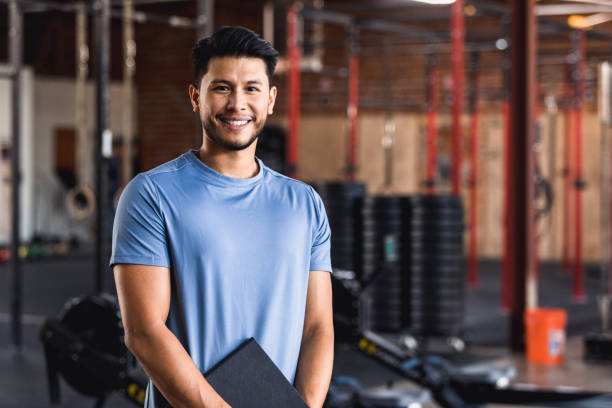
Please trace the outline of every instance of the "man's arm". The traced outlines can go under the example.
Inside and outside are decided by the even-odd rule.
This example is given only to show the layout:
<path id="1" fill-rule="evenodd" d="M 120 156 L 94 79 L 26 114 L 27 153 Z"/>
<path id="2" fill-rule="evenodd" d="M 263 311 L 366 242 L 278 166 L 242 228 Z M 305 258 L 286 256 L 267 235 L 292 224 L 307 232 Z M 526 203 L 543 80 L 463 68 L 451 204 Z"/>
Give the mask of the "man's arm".
<path id="1" fill-rule="evenodd" d="M 174 408 L 213 407 L 229 407 L 207 382 L 178 339 L 165 325 L 169 310 L 170 300 L 170 273 L 169 268 L 127 264 L 118 264 L 113 267 L 125 334 L 126 345 L 131 350 L 155 385 Z"/>
<path id="2" fill-rule="evenodd" d="M 333 365 L 334 341 L 331 277 L 329 272 L 319 271 L 310 271 L 308 285 L 304 328 L 295 380 L 295 385 L 298 391 L 310 408 L 318 408 L 322 407 L 330 383 Z"/>

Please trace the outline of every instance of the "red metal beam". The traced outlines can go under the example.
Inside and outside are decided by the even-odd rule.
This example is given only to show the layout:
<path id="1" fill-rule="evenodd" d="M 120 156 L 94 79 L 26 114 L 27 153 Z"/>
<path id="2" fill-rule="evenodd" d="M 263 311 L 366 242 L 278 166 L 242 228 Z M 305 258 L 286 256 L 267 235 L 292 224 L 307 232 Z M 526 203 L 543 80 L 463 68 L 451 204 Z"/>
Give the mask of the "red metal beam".
<path id="1" fill-rule="evenodd" d="M 510 50 L 506 50 L 504 54 L 503 67 L 503 77 L 504 99 L 502 103 L 503 133 L 503 153 L 504 179 L 503 216 L 503 254 L 501 287 L 502 298 L 501 300 L 503 313 L 510 313 L 512 304 L 512 262 L 511 253 L 512 237 L 509 222 L 509 207 L 511 203 L 511 144 L 512 140 L 510 92 L 511 86 L 510 74 L 511 60 Z M 505 25 L 509 28 L 509 22 Z"/>
<path id="2" fill-rule="evenodd" d="M 468 286 L 475 289 L 478 285 L 478 187 L 477 183 L 478 177 L 478 158 L 479 114 L 478 103 L 479 81 L 479 53 L 472 53 L 472 58 L 470 76 L 471 80 L 470 101 L 470 112 L 471 116 L 470 127 L 470 159 L 471 163 L 470 170 L 470 181 L 469 185 L 470 193 L 470 223 L 469 254 Z"/>
<path id="3" fill-rule="evenodd" d="M 439 75 L 435 53 L 431 52 L 428 57 L 426 78 L 427 82 L 427 101 L 428 105 L 427 116 L 427 175 L 426 186 L 428 194 L 435 194 L 435 186 L 437 162 L 437 120 L 439 99 L 438 95 L 439 81 Z"/>
<path id="4" fill-rule="evenodd" d="M 297 177 L 298 146 L 299 142 L 300 110 L 301 87 L 300 86 L 300 52 L 298 42 L 298 13 L 294 5 L 288 8 L 286 17 L 287 29 L 287 50 L 289 66 L 288 79 L 289 80 L 288 89 L 289 134 L 286 148 L 287 164 L 287 175 L 293 178 Z"/>
<path id="5" fill-rule="evenodd" d="M 574 242 L 575 246 L 575 258 L 573 280 L 573 295 L 574 301 L 579 302 L 584 301 L 583 273 L 582 254 L 582 191 L 584 187 L 584 182 L 582 178 L 582 113 L 585 88 L 584 84 L 585 76 L 585 35 L 584 31 L 577 32 L 576 45 L 577 60 L 576 65 L 576 106 L 574 122 L 574 131 L 575 135 L 574 150 L 575 156 L 574 160 L 575 164 L 575 203 L 574 207 L 575 215 L 575 238 Z"/>
<path id="6" fill-rule="evenodd" d="M 347 113 L 348 119 L 348 127 L 349 131 L 348 138 L 348 143 L 347 172 L 349 181 L 354 181 L 356 177 L 357 163 L 358 139 L 358 111 L 359 77 L 359 57 L 355 54 L 349 55 L 349 75 L 348 79 L 349 85 L 349 92 Z"/>
<path id="7" fill-rule="evenodd" d="M 510 254 L 512 260 L 512 307 L 510 315 L 510 347 L 515 351 L 524 351 L 525 339 L 524 314 L 527 306 L 533 307 L 533 299 L 527 296 L 527 291 L 532 296 L 535 290 L 534 263 L 533 249 L 534 245 L 534 185 L 533 181 L 534 171 L 534 162 L 532 153 L 535 128 L 536 57 L 536 29 L 535 0 L 514 0 L 512 8 L 512 64 L 511 89 L 513 134 L 510 152 L 511 180 L 511 201 L 508 209 L 510 230 L 512 239 Z"/>
<path id="8" fill-rule="evenodd" d="M 563 166 L 563 228 L 562 232 L 563 236 L 562 251 L 562 268 L 564 273 L 568 275 L 570 274 L 572 262 L 571 232 L 572 228 L 571 215 L 571 203 L 570 196 L 572 188 L 571 185 L 572 175 L 571 162 L 571 137 L 573 129 L 572 120 L 574 110 L 573 105 L 573 93 L 571 84 L 572 80 L 571 75 L 571 67 L 567 65 L 566 79 L 564 89 L 566 105 L 564 108 L 564 143 Z"/>
<path id="9" fill-rule="evenodd" d="M 451 7 L 451 32 L 452 54 L 453 90 L 452 121 L 452 193 L 456 195 L 460 195 L 461 189 L 462 134 L 461 127 L 462 101 L 463 97 L 464 67 L 464 0 L 456 0 Z"/>

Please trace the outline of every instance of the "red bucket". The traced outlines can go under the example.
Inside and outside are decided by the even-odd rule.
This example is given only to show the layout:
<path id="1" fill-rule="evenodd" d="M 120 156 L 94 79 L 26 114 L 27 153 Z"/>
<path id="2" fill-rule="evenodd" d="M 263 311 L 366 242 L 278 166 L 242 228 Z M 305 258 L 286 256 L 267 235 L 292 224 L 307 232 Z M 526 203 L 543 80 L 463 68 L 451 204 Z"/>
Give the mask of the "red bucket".
<path id="1" fill-rule="evenodd" d="M 561 309 L 556 309 L 534 308 L 525 311 L 526 344 L 528 361 L 541 364 L 560 364 L 563 360 L 563 356 L 565 348 L 565 332 L 567 317 L 565 310 Z"/>

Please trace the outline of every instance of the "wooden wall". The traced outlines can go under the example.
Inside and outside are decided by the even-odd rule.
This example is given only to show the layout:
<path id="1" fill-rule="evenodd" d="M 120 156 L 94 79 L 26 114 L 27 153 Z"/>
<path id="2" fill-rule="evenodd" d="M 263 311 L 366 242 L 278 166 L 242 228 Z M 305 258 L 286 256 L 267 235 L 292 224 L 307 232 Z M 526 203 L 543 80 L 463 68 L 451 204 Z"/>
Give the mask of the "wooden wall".
<path id="1" fill-rule="evenodd" d="M 388 116 L 380 112 L 360 112 L 359 124 L 358 179 L 367 183 L 368 191 L 373 194 L 411 194 L 423 191 L 423 182 L 425 178 L 425 116 L 412 113 L 392 113 Z M 500 257 L 502 245 L 503 151 L 502 118 L 500 114 L 490 113 L 481 116 L 480 123 L 481 134 L 479 139 L 478 216 L 479 255 L 483 257 Z M 346 121 L 343 116 L 332 114 L 312 114 L 302 116 L 299 149 L 299 178 L 310 181 L 340 180 L 344 178 L 347 132 Z M 564 123 L 562 111 L 555 115 L 547 115 L 544 111 L 539 120 L 540 143 L 535 147 L 537 161 L 544 178 L 552 181 L 554 197 L 552 211 L 538 222 L 540 238 L 539 253 L 541 259 L 560 259 L 563 249 L 563 185 Z M 600 200 L 601 129 L 596 112 L 588 111 L 583 115 L 583 177 L 587 184 L 583 197 L 583 258 L 588 261 L 597 261 L 600 256 L 601 205 Z M 392 182 L 391 187 L 385 186 L 384 170 L 385 164 L 382 142 L 385 124 L 390 119 L 395 123 Z M 448 169 L 450 157 L 450 115 L 439 117 L 439 165 Z M 463 116 L 464 134 L 463 192 L 466 214 L 469 207 L 467 178 L 469 173 L 468 151 L 469 143 L 469 117 Z M 441 192 L 449 192 L 449 181 L 443 177 L 440 181 Z M 269 119 L 277 124 L 286 125 L 286 119 L 282 116 Z M 570 208 L 573 209 L 573 195 L 570 195 Z M 570 154 L 574 152 L 573 146 L 569 146 Z M 470 228 L 470 221 L 466 218 L 466 225 Z M 572 242 L 571 253 L 575 250 Z M 574 219 L 572 211 L 570 219 Z"/>

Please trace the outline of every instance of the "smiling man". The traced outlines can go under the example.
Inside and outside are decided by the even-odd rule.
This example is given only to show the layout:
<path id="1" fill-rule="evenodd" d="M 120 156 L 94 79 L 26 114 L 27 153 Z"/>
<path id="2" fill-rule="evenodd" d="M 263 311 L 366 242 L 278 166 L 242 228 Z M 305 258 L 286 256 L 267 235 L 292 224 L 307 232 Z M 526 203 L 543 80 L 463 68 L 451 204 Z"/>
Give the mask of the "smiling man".
<path id="1" fill-rule="evenodd" d="M 199 150 L 190 150 L 174 160 L 139 175 L 127 186 L 120 199 L 113 231 L 113 252 L 111 257 L 125 331 L 125 341 L 150 378 L 145 407 L 228 407 L 226 403 L 205 380 L 203 374 L 244 341 L 253 336 L 311 407 L 322 407 L 330 380 L 333 358 L 333 333 L 330 272 L 330 230 L 321 199 L 310 186 L 272 171 L 255 156 L 256 143 L 268 115 L 272 114 L 277 92 L 271 82 L 279 52 L 252 31 L 239 27 L 224 27 L 209 38 L 200 40 L 193 49 L 194 83 L 188 87 L 192 110 L 199 114 L 203 131 L 203 143 Z"/>

